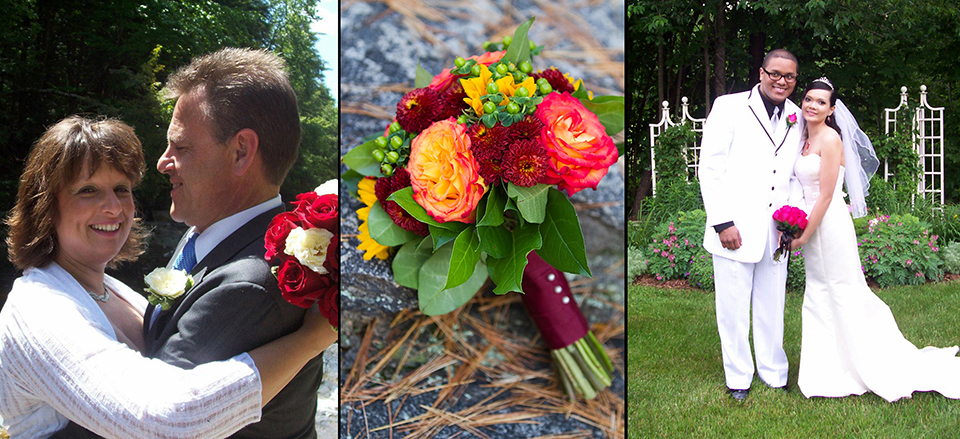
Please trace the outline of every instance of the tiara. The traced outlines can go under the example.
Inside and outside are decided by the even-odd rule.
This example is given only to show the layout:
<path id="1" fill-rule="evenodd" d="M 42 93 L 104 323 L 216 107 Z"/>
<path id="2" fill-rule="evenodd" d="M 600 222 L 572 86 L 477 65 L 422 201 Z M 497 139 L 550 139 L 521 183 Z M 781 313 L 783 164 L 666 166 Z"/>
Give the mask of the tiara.
<path id="1" fill-rule="evenodd" d="M 829 86 L 831 90 L 835 90 L 833 85 L 829 79 L 825 77 L 821 77 L 817 79 L 812 82 L 820 82 L 825 84 Z"/>

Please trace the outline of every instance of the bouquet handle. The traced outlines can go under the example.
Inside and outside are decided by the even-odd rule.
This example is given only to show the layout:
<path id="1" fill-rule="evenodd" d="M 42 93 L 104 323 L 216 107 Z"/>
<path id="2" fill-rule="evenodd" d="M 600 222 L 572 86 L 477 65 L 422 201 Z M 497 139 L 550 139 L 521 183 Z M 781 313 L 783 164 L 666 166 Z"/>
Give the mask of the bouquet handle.
<path id="1" fill-rule="evenodd" d="M 576 396 L 591 400 L 601 391 L 611 384 L 613 365 L 600 343 L 589 329 L 589 324 L 576 303 L 563 273 L 547 263 L 534 252 L 530 252 L 522 281 L 523 294 L 522 299 L 528 313 L 540 331 L 556 365 L 565 391 L 573 401 Z"/>

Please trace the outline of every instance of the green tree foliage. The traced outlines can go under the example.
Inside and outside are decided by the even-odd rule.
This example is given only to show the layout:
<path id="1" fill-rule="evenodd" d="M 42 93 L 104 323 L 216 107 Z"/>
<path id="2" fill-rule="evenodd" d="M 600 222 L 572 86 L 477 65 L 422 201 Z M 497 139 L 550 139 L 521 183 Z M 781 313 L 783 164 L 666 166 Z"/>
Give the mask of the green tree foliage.
<path id="1" fill-rule="evenodd" d="M 308 27 L 316 16 L 316 4 L 301 0 L 149 0 L 138 2 L 115 0 L 92 2 L 76 0 L 0 0 L 0 97 L 0 126 L 0 146 L 10 160 L 0 161 L 0 204 L 11 207 L 26 153 L 46 127 L 71 114 L 116 117 L 134 126 L 143 143 L 149 169 L 136 196 L 145 214 L 166 210 L 169 205 L 167 180 L 151 168 L 166 147 L 166 131 L 173 105 L 160 99 L 159 92 L 167 76 L 194 57 L 225 47 L 267 48 L 283 56 L 290 67 L 291 79 L 299 98 L 303 128 L 302 155 L 283 188 L 285 199 L 292 199 L 290 194 L 310 189 L 336 174 L 336 107 L 322 81 L 324 64 L 314 48 L 316 37 Z"/>
<path id="2" fill-rule="evenodd" d="M 631 169 L 627 190 L 635 190 L 642 171 L 649 170 L 649 123 L 658 121 L 661 101 L 668 101 L 672 109 L 678 109 L 683 96 L 689 97 L 693 117 L 705 117 L 713 100 L 719 95 L 745 90 L 757 82 L 762 58 L 767 51 L 782 47 L 792 51 L 800 60 L 800 78 L 794 100 L 812 79 L 826 75 L 839 87 L 841 97 L 851 109 L 866 132 L 873 137 L 883 133 L 883 108 L 897 106 L 901 86 L 908 86 L 912 107 L 918 103 L 920 84 L 928 85 L 929 100 L 933 105 L 946 107 L 946 166 L 948 171 L 960 169 L 960 118 L 960 104 L 953 94 L 960 89 L 960 71 L 956 67 L 956 53 L 960 53 L 960 6 L 953 0 L 815 0 L 798 2 L 782 0 L 706 0 L 701 2 L 657 0 L 628 0 L 627 5 L 627 49 L 635 61 L 627 71 L 628 105 L 636 116 L 630 119 L 628 141 Z M 960 179 L 947 178 L 947 198 L 960 201 Z"/>

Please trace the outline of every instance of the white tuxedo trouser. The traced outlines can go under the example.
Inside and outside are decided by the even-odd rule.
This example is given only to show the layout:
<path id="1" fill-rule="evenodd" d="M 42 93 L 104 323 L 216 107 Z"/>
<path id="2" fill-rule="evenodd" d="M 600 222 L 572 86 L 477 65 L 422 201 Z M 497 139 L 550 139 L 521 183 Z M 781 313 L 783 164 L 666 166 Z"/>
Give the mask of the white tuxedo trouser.
<path id="1" fill-rule="evenodd" d="M 769 240 L 759 263 L 744 263 L 714 255 L 715 291 L 717 320 L 727 387 L 731 389 L 749 389 L 755 372 L 749 341 L 751 304 L 753 309 L 753 335 L 758 375 L 770 387 L 782 387 L 787 384 L 788 362 L 783 347 L 785 289 L 787 263 L 774 264 Z"/>

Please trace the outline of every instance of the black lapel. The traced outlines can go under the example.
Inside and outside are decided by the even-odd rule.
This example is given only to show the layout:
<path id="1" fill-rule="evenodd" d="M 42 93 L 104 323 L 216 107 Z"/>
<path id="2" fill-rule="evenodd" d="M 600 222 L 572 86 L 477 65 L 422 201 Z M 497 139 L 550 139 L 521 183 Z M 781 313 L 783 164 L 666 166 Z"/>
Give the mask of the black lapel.
<path id="1" fill-rule="evenodd" d="M 748 107 L 761 127 L 767 135 L 769 140 L 771 141 L 771 144 L 776 146 L 775 153 L 775 157 L 779 151 L 787 138 L 791 129 L 792 129 L 792 124 L 788 124 L 784 137 L 778 145 L 759 117 L 754 110 L 752 106 L 749 105 L 749 100 L 752 96 L 753 90 L 752 88 L 748 97 Z M 786 112 L 786 107 L 784 104 L 784 113 Z M 782 117 L 787 117 L 785 114 Z"/>

